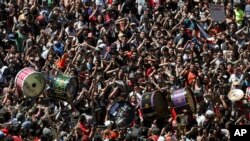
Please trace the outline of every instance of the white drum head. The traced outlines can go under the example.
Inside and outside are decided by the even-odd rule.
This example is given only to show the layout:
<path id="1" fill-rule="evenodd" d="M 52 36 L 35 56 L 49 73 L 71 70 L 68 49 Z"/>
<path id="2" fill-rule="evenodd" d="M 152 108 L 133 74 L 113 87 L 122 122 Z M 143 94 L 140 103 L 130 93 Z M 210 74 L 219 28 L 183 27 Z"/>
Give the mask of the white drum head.
<path id="1" fill-rule="evenodd" d="M 41 94 L 44 90 L 46 85 L 45 84 L 45 79 L 41 73 L 33 73 L 29 75 L 24 79 L 23 86 L 22 90 L 24 94 L 31 97 L 35 97 Z"/>
<path id="2" fill-rule="evenodd" d="M 231 90 L 228 94 L 228 98 L 232 101 L 237 101 L 244 97 L 244 92 L 242 90 L 238 89 L 235 89 Z"/>

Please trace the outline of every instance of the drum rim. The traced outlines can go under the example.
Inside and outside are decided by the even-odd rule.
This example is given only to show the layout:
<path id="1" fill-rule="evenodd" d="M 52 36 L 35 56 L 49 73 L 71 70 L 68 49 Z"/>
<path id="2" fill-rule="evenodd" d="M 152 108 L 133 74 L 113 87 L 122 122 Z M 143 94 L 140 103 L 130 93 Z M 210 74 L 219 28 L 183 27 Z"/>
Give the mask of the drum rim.
<path id="1" fill-rule="evenodd" d="M 185 87 L 186 90 L 187 88 L 190 92 L 191 94 L 192 92 L 191 96 L 193 100 L 194 111 L 192 111 L 189 104 L 188 104 L 189 109 L 194 113 L 195 113 L 197 108 L 196 109 L 196 104 L 197 104 L 195 99 L 194 94 L 190 87 Z M 187 93 L 185 90 L 185 96 L 187 100 L 188 98 L 187 97 Z M 189 103 L 189 101 L 187 102 Z"/>
<path id="2" fill-rule="evenodd" d="M 76 84 L 76 89 L 74 94 L 73 95 L 76 95 L 78 90 L 77 91 L 79 84 L 77 77 L 70 77 L 69 81 L 67 82 L 70 84 L 71 80 L 75 80 Z M 66 86 L 65 90 L 67 94 L 69 92 L 66 90 L 70 89 L 68 88 L 69 86 L 70 85 L 67 86 Z M 74 97 L 75 96 L 73 96 L 73 97 Z"/>
<path id="3" fill-rule="evenodd" d="M 17 87 L 16 83 L 17 85 L 17 79 L 20 74 L 25 70 L 29 69 L 33 71 L 32 73 L 24 77 L 24 79 L 22 83 L 21 82 L 22 87 L 24 84 L 24 80 L 29 76 L 32 74 L 39 74 L 43 76 L 44 75 L 40 72 L 35 71 L 34 69 L 30 67 L 26 67 L 26 68 L 21 69 L 17 74 L 15 78 L 15 87 Z M 33 96 L 26 94 L 24 95 L 27 95 L 29 97 L 38 97 L 42 92 L 43 90 L 44 92 L 44 90 L 46 86 L 46 83 L 43 87 L 42 91 L 41 92 L 40 94 Z M 44 81 L 45 83 L 46 81 L 44 77 L 42 77 Z M 23 94 L 23 86 L 21 89 L 21 90 Z"/>

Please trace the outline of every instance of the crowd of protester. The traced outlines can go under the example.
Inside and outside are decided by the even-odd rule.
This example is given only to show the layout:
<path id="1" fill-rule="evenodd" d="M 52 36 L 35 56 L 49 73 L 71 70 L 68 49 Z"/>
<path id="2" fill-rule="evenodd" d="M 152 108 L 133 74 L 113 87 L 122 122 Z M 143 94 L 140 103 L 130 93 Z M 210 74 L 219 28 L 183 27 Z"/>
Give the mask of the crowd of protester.
<path id="1" fill-rule="evenodd" d="M 187 141 L 191 140 L 204 141 L 228 141 L 230 137 L 229 129 L 231 125 L 248 125 L 250 118 L 249 112 L 250 104 L 250 96 L 248 88 L 250 84 L 250 44 L 249 40 L 250 16 L 250 1 L 213 0 L 91 0 L 0 0 L 0 130 L 0 141 L 51 141 L 55 140 L 62 141 L 106 141 L 119 140 L 132 141 L 136 140 L 141 141 L 147 140 L 152 141 Z M 171 100 L 167 102 L 167 116 L 163 119 L 156 116 L 146 117 L 141 110 L 140 102 L 144 93 L 150 93 L 159 92 L 168 98 L 176 89 L 189 87 L 194 94 L 197 112 L 190 112 L 188 108 L 179 113 L 174 111 L 174 107 L 170 106 Z M 43 74 L 46 79 L 46 88 L 42 94 L 37 97 L 29 97 L 18 92 L 14 81 L 18 72 L 25 67 L 30 67 Z M 52 80 L 62 74 L 78 78 L 79 83 L 78 94 L 69 102 L 49 96 L 54 94 L 51 86 Z M 109 112 L 112 105 L 119 101 L 128 101 L 134 108 L 135 116 L 130 124 L 117 127 L 116 120 L 112 118 Z M 224 5 L 226 18 L 223 22 L 214 21 L 209 10 L 209 3 Z M 241 100 L 234 102 L 228 98 L 228 93 L 233 89 L 241 89 L 245 95 Z"/>

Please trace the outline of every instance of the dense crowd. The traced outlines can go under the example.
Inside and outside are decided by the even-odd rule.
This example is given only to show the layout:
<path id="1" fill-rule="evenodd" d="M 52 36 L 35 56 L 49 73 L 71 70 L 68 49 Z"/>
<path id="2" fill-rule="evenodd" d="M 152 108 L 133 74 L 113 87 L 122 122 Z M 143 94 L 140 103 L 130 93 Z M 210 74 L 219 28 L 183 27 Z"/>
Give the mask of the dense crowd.
<path id="1" fill-rule="evenodd" d="M 250 0 L 218 0 L 214 1 L 210 0 L 58 0 L 0 0 L 0 130 L 0 141 L 90 141 L 111 141 L 115 140 L 136 141 L 187 141 L 191 140 L 204 141 L 228 141 L 230 137 L 229 128 L 233 125 L 248 125 L 250 118 L 249 112 L 250 104 L 250 44 L 249 40 L 250 16 Z M 42 73 L 46 80 L 46 89 L 38 96 L 32 98 L 17 90 L 15 78 L 18 72 L 27 67 L 31 67 L 36 71 Z M 79 83 L 74 89 L 78 91 L 71 100 L 52 97 L 58 94 L 53 92 L 53 80 L 61 75 L 76 77 Z M 171 94 L 180 88 L 190 88 L 186 92 L 194 97 L 193 103 L 186 103 L 187 108 L 179 109 L 172 104 Z M 146 115 L 141 101 L 145 99 L 144 94 L 164 96 L 151 103 L 166 109 L 160 118 L 158 114 Z M 214 3 L 225 6 L 225 20 L 221 22 L 215 21 L 210 13 L 209 3 Z M 116 103 L 125 101 L 133 109 L 123 117 L 113 117 L 116 111 L 112 111 Z M 245 94 L 240 100 L 232 101 L 228 95 L 234 89 L 241 89 Z M 196 111 L 191 111 L 188 106 L 193 104 Z"/>

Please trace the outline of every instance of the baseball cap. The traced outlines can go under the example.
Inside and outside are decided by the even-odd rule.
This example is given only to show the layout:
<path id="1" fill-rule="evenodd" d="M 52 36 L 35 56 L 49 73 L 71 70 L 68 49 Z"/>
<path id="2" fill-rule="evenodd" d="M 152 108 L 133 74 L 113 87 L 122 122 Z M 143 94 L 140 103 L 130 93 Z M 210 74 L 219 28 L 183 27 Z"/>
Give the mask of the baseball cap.
<path id="1" fill-rule="evenodd" d="M 110 126 L 115 122 L 108 120 L 106 121 L 105 121 L 104 125 L 106 126 Z"/>
<path id="2" fill-rule="evenodd" d="M 99 39 L 97 42 L 97 45 L 101 45 L 99 44 L 103 43 L 103 40 Z"/>
<path id="3" fill-rule="evenodd" d="M 106 46 L 106 44 L 102 43 L 97 47 L 101 48 L 105 48 Z"/>
<path id="4" fill-rule="evenodd" d="M 11 41 L 15 41 L 15 35 L 13 34 L 8 34 L 7 37 L 8 40 Z"/>
<path id="5" fill-rule="evenodd" d="M 21 126 L 22 126 L 23 129 L 29 129 L 31 122 L 30 121 L 27 121 L 23 122 Z"/>

